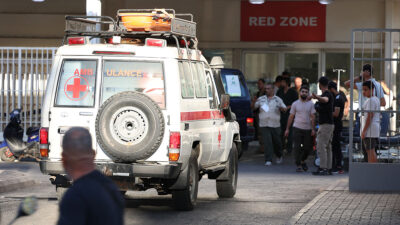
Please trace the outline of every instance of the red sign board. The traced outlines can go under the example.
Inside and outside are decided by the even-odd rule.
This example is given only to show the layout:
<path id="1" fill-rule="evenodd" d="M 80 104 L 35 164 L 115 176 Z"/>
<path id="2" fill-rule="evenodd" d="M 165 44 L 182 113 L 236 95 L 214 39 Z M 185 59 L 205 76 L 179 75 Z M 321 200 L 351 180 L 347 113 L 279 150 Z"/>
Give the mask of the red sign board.
<path id="1" fill-rule="evenodd" d="M 267 1 L 262 4 L 250 4 L 247 0 L 241 2 L 241 41 L 285 41 L 308 42 L 325 42 L 326 15 L 326 6 L 321 4 L 317 1 Z"/>

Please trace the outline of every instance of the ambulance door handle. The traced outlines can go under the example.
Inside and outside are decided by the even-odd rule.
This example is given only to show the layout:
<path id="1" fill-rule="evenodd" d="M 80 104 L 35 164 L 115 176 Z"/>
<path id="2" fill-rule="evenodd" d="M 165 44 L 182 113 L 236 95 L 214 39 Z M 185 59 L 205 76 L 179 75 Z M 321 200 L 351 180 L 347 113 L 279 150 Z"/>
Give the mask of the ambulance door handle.
<path id="1" fill-rule="evenodd" d="M 217 124 L 216 123 L 216 121 L 213 121 L 213 125 Z"/>
<path id="2" fill-rule="evenodd" d="M 91 112 L 79 112 L 79 115 L 82 116 L 93 116 L 93 113 Z"/>

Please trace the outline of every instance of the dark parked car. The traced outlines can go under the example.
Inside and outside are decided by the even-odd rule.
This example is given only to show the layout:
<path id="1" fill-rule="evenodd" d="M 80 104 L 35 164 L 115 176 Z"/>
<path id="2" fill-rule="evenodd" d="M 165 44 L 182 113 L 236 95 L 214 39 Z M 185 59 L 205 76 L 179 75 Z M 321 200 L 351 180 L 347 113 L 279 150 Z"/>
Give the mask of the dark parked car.
<path id="1" fill-rule="evenodd" d="M 235 69 L 230 69 L 222 68 L 218 74 L 222 81 L 225 92 L 230 95 L 230 102 L 231 110 L 235 113 L 237 121 L 240 126 L 240 135 L 242 143 L 242 148 L 240 154 L 247 150 L 249 142 L 253 140 L 255 135 L 255 130 L 253 124 L 254 120 L 253 115 L 251 108 L 251 101 L 249 91 L 247 87 L 243 73 L 239 70 Z M 217 83 L 218 79 L 215 79 Z"/>

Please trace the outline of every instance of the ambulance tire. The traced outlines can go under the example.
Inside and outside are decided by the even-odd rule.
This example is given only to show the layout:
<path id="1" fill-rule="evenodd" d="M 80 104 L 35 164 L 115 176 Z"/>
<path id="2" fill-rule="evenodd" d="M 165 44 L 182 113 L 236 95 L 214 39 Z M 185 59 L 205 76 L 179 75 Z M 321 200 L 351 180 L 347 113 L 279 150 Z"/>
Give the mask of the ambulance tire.
<path id="1" fill-rule="evenodd" d="M 163 140 L 165 125 L 163 114 L 159 106 L 149 97 L 142 93 L 129 91 L 130 92 L 122 92 L 115 95 L 106 100 L 100 108 L 96 120 L 96 134 L 97 140 L 102 150 L 111 158 L 116 162 L 123 162 L 128 163 L 149 158 L 158 148 Z M 124 127 L 117 123 L 126 123 Z"/>
<path id="2" fill-rule="evenodd" d="M 199 176 L 199 170 L 197 158 L 197 154 L 193 152 L 190 158 L 188 168 L 189 169 L 187 177 L 187 186 L 185 189 L 181 190 L 173 190 L 172 193 L 172 197 L 174 204 L 175 208 L 178 210 L 184 211 L 188 211 L 193 210 L 193 209 L 196 204 L 198 192 Z"/>
<path id="3" fill-rule="evenodd" d="M 226 166 L 226 170 L 228 170 L 228 179 L 226 180 L 216 180 L 216 185 L 217 193 L 220 198 L 232 198 L 236 193 L 238 174 L 238 154 L 236 146 L 235 142 L 234 144 L 233 142 L 229 157 L 228 162 Z"/>

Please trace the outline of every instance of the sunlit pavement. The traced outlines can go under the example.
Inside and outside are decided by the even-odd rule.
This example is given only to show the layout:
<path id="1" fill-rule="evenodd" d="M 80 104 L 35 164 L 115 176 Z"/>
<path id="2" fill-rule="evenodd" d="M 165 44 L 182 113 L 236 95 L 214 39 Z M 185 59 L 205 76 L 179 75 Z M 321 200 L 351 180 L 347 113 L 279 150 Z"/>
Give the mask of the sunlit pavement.
<path id="1" fill-rule="evenodd" d="M 181 212 L 173 210 L 171 196 L 157 196 L 156 190 L 149 190 L 145 192 L 128 192 L 126 201 L 125 224 L 249 224 L 287 224 L 291 218 L 316 196 L 338 181 L 347 178 L 347 174 L 320 177 L 311 175 L 311 171 L 315 170 L 310 157 L 309 171 L 305 173 L 295 173 L 294 158 L 289 156 L 284 159 L 284 163 L 280 165 L 275 164 L 265 168 L 262 154 L 257 153 L 257 146 L 253 143 L 248 152 L 246 152 L 240 161 L 239 168 L 239 177 L 237 193 L 233 199 L 219 199 L 216 193 L 214 180 L 209 180 L 205 176 L 200 182 L 198 200 L 195 210 L 188 212 Z M 0 203 L 2 218 L 1 224 L 6 224 L 16 212 L 19 199 L 25 196 L 35 195 L 40 198 L 39 211 L 32 216 L 20 219 L 16 224 L 32 224 L 43 225 L 56 223 L 58 216 L 58 208 L 54 188 L 50 183 L 47 176 L 40 176 L 37 165 L 31 164 L 26 173 L 32 173 L 38 180 L 39 184 L 32 187 L 1 194 Z M 15 170 L 21 165 L 16 164 Z"/>

